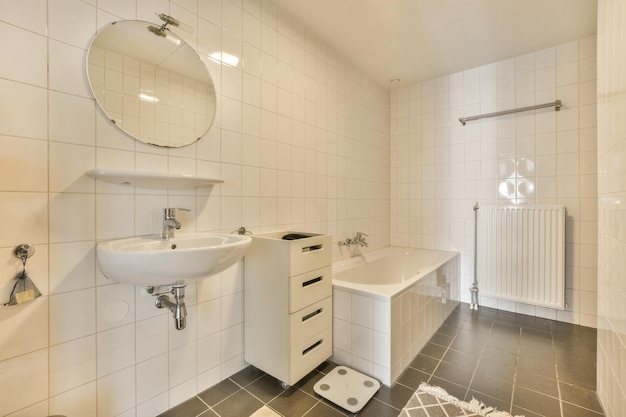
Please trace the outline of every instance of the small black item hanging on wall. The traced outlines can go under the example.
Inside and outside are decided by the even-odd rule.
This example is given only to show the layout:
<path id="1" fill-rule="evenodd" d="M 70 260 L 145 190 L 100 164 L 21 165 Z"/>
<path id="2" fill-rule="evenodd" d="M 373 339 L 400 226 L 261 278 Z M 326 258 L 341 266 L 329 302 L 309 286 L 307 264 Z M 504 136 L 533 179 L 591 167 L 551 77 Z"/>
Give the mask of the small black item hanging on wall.
<path id="1" fill-rule="evenodd" d="M 15 305 L 34 300 L 34 299 L 42 295 L 40 292 L 32 281 L 28 276 L 25 266 L 28 258 L 32 256 L 35 251 L 34 247 L 27 244 L 22 244 L 15 247 L 13 252 L 14 256 L 22 261 L 23 269 L 15 277 L 16 282 L 13 288 L 8 301 L 5 306 Z"/>

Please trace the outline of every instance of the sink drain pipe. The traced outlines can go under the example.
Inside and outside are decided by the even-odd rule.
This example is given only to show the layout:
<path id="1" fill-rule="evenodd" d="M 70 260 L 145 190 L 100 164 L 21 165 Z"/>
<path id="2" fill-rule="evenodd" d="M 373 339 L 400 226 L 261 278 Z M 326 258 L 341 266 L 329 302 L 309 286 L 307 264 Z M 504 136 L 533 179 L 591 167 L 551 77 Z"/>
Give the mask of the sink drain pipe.
<path id="1" fill-rule="evenodd" d="M 154 304 L 158 308 L 167 308 L 172 314 L 175 321 L 175 326 L 177 330 L 183 330 L 186 326 L 187 309 L 184 302 L 185 292 L 185 285 L 173 285 L 170 293 L 174 295 L 174 302 L 170 300 L 169 296 L 165 294 L 158 294 Z"/>

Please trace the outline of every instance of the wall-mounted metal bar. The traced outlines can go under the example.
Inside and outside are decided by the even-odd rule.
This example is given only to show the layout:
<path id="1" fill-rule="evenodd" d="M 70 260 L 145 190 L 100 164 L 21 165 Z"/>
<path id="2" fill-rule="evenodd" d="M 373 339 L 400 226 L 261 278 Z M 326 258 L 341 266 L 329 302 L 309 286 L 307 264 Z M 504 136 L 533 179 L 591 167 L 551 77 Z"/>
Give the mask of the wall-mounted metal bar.
<path id="1" fill-rule="evenodd" d="M 559 111 L 561 107 L 561 100 L 556 100 L 556 101 L 549 103 L 542 104 L 519 108 L 501 111 L 479 115 L 459 118 L 459 121 L 464 125 L 469 121 L 477 120 L 479 119 L 493 117 L 509 114 L 528 111 L 545 108 L 554 107 L 555 111 Z"/>

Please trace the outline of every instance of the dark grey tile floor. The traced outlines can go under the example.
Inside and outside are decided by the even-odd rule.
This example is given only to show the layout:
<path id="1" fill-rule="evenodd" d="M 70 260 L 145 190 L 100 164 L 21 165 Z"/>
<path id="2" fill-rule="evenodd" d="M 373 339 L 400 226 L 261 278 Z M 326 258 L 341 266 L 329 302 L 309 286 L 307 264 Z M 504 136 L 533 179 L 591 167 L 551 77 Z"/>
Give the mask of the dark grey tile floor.
<path id="1" fill-rule="evenodd" d="M 604 415 L 596 395 L 596 333 L 594 329 L 485 308 L 471 312 L 466 304 L 461 304 L 451 315 L 392 387 L 383 386 L 369 403 L 357 415 L 361 417 L 396 417 L 422 381 L 442 387 L 457 398 L 469 400 L 474 397 L 497 409 L 532 417 L 598 417 Z M 356 415 L 338 408 L 313 392 L 313 385 L 336 365 L 327 361 L 294 386 L 284 390 L 279 381 L 251 366 L 245 369 L 195 397 L 164 413 L 159 417 L 248 417 L 256 412 L 258 416 L 277 415 L 287 417 L 335 417 Z"/>

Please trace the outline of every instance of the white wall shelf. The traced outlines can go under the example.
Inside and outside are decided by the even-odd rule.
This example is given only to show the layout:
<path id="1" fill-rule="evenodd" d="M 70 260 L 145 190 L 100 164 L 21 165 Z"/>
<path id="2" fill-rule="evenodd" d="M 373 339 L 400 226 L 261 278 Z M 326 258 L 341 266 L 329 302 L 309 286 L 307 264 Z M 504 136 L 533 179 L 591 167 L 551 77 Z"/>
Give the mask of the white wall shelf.
<path id="1" fill-rule="evenodd" d="M 86 172 L 87 175 L 98 180 L 116 184 L 120 184 L 144 188 L 161 189 L 176 189 L 204 187 L 224 182 L 223 179 L 217 178 L 181 175 L 175 174 L 166 174 L 147 172 L 95 169 Z"/>

